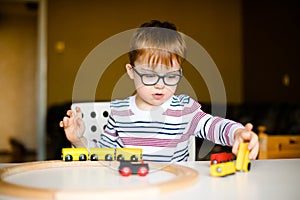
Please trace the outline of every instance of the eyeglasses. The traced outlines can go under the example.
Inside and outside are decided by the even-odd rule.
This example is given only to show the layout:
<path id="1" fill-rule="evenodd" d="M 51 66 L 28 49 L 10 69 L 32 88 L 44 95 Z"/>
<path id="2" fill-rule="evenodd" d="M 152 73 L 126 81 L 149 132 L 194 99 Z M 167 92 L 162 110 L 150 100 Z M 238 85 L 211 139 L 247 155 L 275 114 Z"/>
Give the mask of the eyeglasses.
<path id="1" fill-rule="evenodd" d="M 158 75 L 153 73 L 154 74 L 146 73 L 148 74 L 143 74 L 139 72 L 135 69 L 135 66 L 132 66 L 132 69 L 139 75 L 141 79 L 143 84 L 147 86 L 157 85 L 156 84 L 160 81 L 158 80 L 163 79 L 164 84 L 168 86 L 173 86 L 178 84 L 182 77 L 182 69 L 178 70 L 179 72 L 179 74 L 167 74 L 163 76 Z"/>

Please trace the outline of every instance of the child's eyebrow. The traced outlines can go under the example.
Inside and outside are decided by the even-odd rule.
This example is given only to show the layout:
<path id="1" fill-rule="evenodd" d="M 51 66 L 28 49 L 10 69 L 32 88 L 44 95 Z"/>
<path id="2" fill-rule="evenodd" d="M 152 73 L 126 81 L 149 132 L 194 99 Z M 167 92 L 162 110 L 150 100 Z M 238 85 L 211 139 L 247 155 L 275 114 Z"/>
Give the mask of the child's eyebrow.
<path id="1" fill-rule="evenodd" d="M 147 68 L 143 67 L 142 66 L 141 71 L 154 73 L 157 74 L 157 72 L 152 69 Z M 171 71 L 164 73 L 166 74 L 170 74 L 178 72 L 180 72 L 180 69 L 172 71 Z"/>
<path id="2" fill-rule="evenodd" d="M 141 70 L 144 71 L 149 72 L 153 72 L 154 74 L 155 71 L 153 69 L 144 67 L 141 67 Z"/>

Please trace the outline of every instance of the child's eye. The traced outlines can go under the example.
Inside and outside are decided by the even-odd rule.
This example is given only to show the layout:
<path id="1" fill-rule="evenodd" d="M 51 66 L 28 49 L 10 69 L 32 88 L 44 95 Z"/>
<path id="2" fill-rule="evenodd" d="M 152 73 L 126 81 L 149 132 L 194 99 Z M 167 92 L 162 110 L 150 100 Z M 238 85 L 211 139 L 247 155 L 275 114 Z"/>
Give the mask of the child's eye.
<path id="1" fill-rule="evenodd" d="M 179 75 L 175 74 L 171 74 L 166 77 L 169 79 L 177 79 Z"/>
<path id="2" fill-rule="evenodd" d="M 155 74 L 145 74 L 143 75 L 147 78 L 153 78 L 158 76 Z"/>

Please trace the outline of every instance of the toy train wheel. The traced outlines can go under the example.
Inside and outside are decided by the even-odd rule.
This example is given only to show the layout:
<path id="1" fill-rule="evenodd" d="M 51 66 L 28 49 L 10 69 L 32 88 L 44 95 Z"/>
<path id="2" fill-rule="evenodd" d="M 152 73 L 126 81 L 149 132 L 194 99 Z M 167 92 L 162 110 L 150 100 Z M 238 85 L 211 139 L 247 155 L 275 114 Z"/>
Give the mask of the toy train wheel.
<path id="1" fill-rule="evenodd" d="M 138 157 L 136 155 L 132 155 L 131 157 L 131 161 L 136 162 L 138 161 Z"/>
<path id="2" fill-rule="evenodd" d="M 221 167 L 217 167 L 216 170 L 219 174 L 220 173 L 222 172 L 222 168 Z"/>
<path id="3" fill-rule="evenodd" d="M 138 168 L 138 172 L 137 172 L 139 176 L 146 176 L 148 173 L 148 169 L 144 166 L 142 166 Z"/>
<path id="4" fill-rule="evenodd" d="M 112 161 L 113 159 L 112 155 L 108 154 L 105 156 L 105 161 Z"/>
<path id="5" fill-rule="evenodd" d="M 219 162 L 215 159 L 211 161 L 211 164 L 217 164 Z"/>
<path id="6" fill-rule="evenodd" d="M 93 161 L 98 161 L 98 156 L 96 154 L 92 154 L 90 158 L 92 162 Z"/>
<path id="7" fill-rule="evenodd" d="M 132 171 L 130 167 L 126 166 L 125 166 L 121 168 L 120 172 L 122 176 L 130 176 L 132 173 Z"/>
<path id="8" fill-rule="evenodd" d="M 124 161 L 125 158 L 124 157 L 122 154 L 120 154 L 117 156 L 117 160 L 120 161 Z"/>
<path id="9" fill-rule="evenodd" d="M 247 167 L 248 169 L 249 172 L 251 168 L 251 163 L 249 162 Z"/>
<path id="10" fill-rule="evenodd" d="M 79 161 L 86 161 L 87 160 L 87 156 L 85 154 L 81 154 L 79 157 Z"/>
<path id="11" fill-rule="evenodd" d="M 69 154 L 65 156 L 65 161 L 72 161 L 73 159 L 72 155 L 69 155 Z"/>

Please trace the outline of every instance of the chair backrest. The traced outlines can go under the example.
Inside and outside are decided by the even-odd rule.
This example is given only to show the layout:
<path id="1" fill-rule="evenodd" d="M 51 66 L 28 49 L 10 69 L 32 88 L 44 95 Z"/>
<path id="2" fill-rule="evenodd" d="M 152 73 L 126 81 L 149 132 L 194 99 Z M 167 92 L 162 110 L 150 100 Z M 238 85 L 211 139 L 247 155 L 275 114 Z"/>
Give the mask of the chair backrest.
<path id="1" fill-rule="evenodd" d="M 88 140 L 92 140 L 94 139 L 99 140 L 99 138 L 100 134 L 98 133 L 103 131 L 107 123 L 108 117 L 110 113 L 110 102 L 85 102 L 81 103 L 74 103 L 70 106 L 74 113 L 77 106 L 81 109 L 83 116 L 83 120 L 85 124 L 86 127 L 84 135 Z M 194 161 L 196 156 L 195 153 L 196 149 L 195 140 L 194 136 L 190 138 L 189 151 L 189 161 Z"/>
<path id="2" fill-rule="evenodd" d="M 88 140 L 92 140 L 94 139 L 99 140 L 100 132 L 104 132 L 103 131 L 107 123 L 108 117 L 110 113 L 110 102 L 85 102 L 81 103 L 74 103 L 70 106 L 74 113 L 76 107 L 78 107 L 81 109 L 83 116 L 83 120 L 85 124 L 86 127 L 84 135 Z"/>
<path id="3" fill-rule="evenodd" d="M 269 135 L 265 132 L 267 128 L 263 126 L 259 126 L 258 128 L 259 134 L 258 132 L 260 145 L 259 154 L 258 158 L 261 159 L 277 159 L 296 158 L 300 158 L 300 136 L 298 135 L 289 135 L 285 134 L 279 135 Z"/>
<path id="4" fill-rule="evenodd" d="M 189 146 L 189 150 L 188 150 L 189 152 L 189 156 L 188 161 L 195 161 L 196 159 L 196 142 L 195 137 L 190 137 Z"/>

